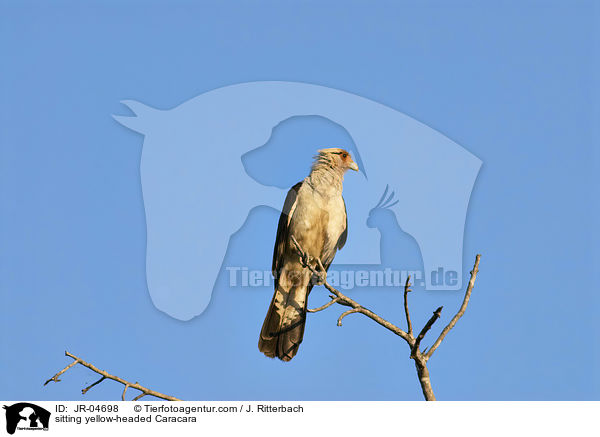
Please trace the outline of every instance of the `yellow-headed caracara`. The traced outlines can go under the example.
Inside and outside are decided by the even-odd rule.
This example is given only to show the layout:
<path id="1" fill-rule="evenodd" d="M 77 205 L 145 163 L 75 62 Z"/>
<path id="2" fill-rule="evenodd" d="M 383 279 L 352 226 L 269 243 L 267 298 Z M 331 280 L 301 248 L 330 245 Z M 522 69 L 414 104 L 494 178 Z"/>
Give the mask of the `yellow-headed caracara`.
<path id="1" fill-rule="evenodd" d="M 289 361 L 295 356 L 302 341 L 306 319 L 307 299 L 313 285 L 312 274 L 309 269 L 303 267 L 291 238 L 293 236 L 312 259 L 319 257 L 326 271 L 331 264 L 337 251 L 344 246 L 347 236 L 347 219 L 345 203 L 342 195 L 344 174 L 349 168 L 358 172 L 358 167 L 346 150 L 336 148 L 318 150 L 309 176 L 291 188 L 287 195 L 279 221 L 274 249 L 272 269 L 275 280 L 275 291 L 261 330 L 258 346 L 260 351 L 269 357 L 276 357 L 284 361 Z"/>

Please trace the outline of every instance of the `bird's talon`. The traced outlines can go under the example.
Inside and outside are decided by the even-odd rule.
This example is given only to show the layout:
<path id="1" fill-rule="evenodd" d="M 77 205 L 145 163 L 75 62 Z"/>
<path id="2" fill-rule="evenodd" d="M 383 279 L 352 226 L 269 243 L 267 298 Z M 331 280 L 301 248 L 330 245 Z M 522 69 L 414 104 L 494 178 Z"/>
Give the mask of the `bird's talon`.
<path id="1" fill-rule="evenodd" d="M 327 273 L 324 271 L 320 272 L 317 272 L 319 273 L 315 275 L 317 279 L 317 285 L 323 285 L 326 283 L 327 277 Z"/>

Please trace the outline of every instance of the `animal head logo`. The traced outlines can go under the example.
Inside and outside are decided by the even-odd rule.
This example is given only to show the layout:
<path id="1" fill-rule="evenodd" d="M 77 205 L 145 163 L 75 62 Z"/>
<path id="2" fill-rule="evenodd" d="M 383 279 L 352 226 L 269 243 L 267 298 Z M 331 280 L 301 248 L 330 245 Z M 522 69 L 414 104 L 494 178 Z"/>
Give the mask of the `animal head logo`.
<path id="1" fill-rule="evenodd" d="M 140 165 L 141 182 L 146 215 L 147 237 L 146 272 L 149 292 L 157 308 L 180 320 L 187 320 L 202 313 L 208 304 L 231 236 L 243 226 L 250 210 L 262 204 L 280 210 L 287 190 L 259 183 L 270 178 L 252 178 L 239 161 L 243 155 L 266 144 L 277 125 L 295 116 L 320 116 L 344 128 L 354 143 L 353 157 L 361 170 L 362 178 L 347 180 L 344 194 L 347 205 L 350 237 L 342 256 L 356 264 L 381 264 L 379 241 L 372 228 L 380 229 L 385 220 L 396 220 L 399 227 L 416 240 L 422 257 L 426 289 L 460 289 L 462 285 L 462 246 L 467 209 L 472 189 L 481 165 L 478 158 L 442 134 L 396 110 L 360 96 L 327 87 L 297 82 L 252 82 L 233 85 L 209 91 L 170 110 L 158 110 L 134 101 L 123 101 L 136 116 L 113 116 L 123 125 L 145 136 Z M 457 272 L 458 281 L 449 284 L 440 284 L 430 278 L 440 269 Z M 377 206 L 372 209 L 372 201 L 378 197 L 385 186 L 385 192 Z M 396 191 L 388 195 L 388 184 Z M 315 143 L 314 150 L 324 145 Z"/>
<path id="2" fill-rule="evenodd" d="M 4 406 L 6 418 L 6 428 L 8 434 L 14 434 L 17 429 L 38 430 L 47 430 L 49 426 L 50 412 L 34 404 L 22 402 L 23 403 L 17 403 L 10 406 Z"/>

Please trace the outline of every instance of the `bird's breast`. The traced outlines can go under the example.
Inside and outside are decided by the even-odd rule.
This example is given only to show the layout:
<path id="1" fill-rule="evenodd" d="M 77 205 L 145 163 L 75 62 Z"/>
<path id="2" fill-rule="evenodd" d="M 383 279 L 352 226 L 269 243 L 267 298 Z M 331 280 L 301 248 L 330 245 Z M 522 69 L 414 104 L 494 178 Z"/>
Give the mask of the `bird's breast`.
<path id="1" fill-rule="evenodd" d="M 306 251 L 312 256 L 317 257 L 321 257 L 325 249 L 333 247 L 337 242 L 345 227 L 346 218 L 342 195 L 324 198 L 315 193 L 300 191 L 295 211 L 290 224 L 290 231 Z"/>

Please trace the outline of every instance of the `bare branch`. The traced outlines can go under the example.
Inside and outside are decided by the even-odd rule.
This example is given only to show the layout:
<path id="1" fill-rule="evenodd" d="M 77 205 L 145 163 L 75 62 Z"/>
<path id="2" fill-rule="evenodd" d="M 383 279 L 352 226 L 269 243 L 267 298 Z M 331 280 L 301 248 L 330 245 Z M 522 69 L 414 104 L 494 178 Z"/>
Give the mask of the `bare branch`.
<path id="1" fill-rule="evenodd" d="M 76 365 L 79 361 L 80 360 L 76 359 L 60 371 L 57 373 L 51 378 L 46 381 L 45 380 L 44 386 L 48 384 L 48 383 L 52 381 L 56 382 L 60 382 L 61 380 L 57 378 L 72 367 Z"/>
<path id="2" fill-rule="evenodd" d="M 330 301 L 323 305 L 317 308 L 311 309 L 307 309 L 307 312 L 314 313 L 321 311 L 325 309 L 334 304 L 339 302 L 339 298 L 333 296 L 329 296 L 332 298 Z"/>
<path id="3" fill-rule="evenodd" d="M 337 321 L 337 326 L 342 326 L 342 319 L 348 315 L 355 313 L 360 312 L 360 310 L 359 308 L 356 308 L 346 311 L 340 315 Z"/>
<path id="4" fill-rule="evenodd" d="M 140 391 L 142 393 L 133 399 L 136 400 L 143 396 L 150 395 L 161 399 L 173 401 L 179 401 L 180 399 L 147 388 L 137 383 L 132 383 L 98 368 L 92 364 L 85 361 L 65 350 L 65 355 L 75 360 L 52 377 L 46 381 L 44 385 L 48 384 L 50 381 L 59 382 L 58 377 L 75 365 L 79 364 L 93 371 L 101 376 L 101 378 L 89 386 L 82 390 L 83 394 L 96 385 L 101 383 L 106 379 L 110 379 L 120 383 L 125 386 L 121 397 L 123 401 L 128 387 L 131 387 Z"/>
<path id="5" fill-rule="evenodd" d="M 459 310 L 446 327 L 443 329 L 438 338 L 428 351 L 426 355 L 426 359 L 429 359 L 441 343 L 450 330 L 455 326 L 457 322 L 463 315 L 468 305 L 472 290 L 474 286 L 478 270 L 481 255 L 477 253 L 473 269 L 470 273 L 470 278 L 466 292 L 461 306 Z"/>
<path id="6" fill-rule="evenodd" d="M 82 390 L 82 394 L 86 394 L 87 392 L 88 391 L 96 385 L 104 381 L 106 378 L 107 377 L 103 376 L 101 378 Z"/>
<path id="7" fill-rule="evenodd" d="M 418 378 L 421 386 L 422 392 L 424 396 L 427 401 L 435 401 L 436 399 L 432 387 L 428 369 L 426 365 L 426 360 L 422 357 L 414 357 L 415 366 L 417 371 Z"/>
<path id="8" fill-rule="evenodd" d="M 412 291 L 410 288 L 411 284 L 410 283 L 410 275 L 408 275 L 405 285 L 404 292 L 404 306 L 408 332 L 408 333 L 411 337 L 413 333 L 412 329 L 412 325 L 409 313 L 408 300 L 407 301 L 408 293 Z"/>
<path id="9" fill-rule="evenodd" d="M 420 332 L 417 337 L 411 350 L 411 357 L 414 357 L 416 352 L 417 352 L 420 344 L 422 340 L 438 318 L 440 317 L 443 306 L 439 306 L 434 312 L 432 316 Z"/>

